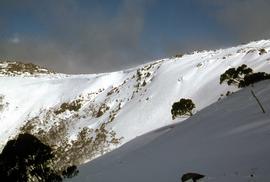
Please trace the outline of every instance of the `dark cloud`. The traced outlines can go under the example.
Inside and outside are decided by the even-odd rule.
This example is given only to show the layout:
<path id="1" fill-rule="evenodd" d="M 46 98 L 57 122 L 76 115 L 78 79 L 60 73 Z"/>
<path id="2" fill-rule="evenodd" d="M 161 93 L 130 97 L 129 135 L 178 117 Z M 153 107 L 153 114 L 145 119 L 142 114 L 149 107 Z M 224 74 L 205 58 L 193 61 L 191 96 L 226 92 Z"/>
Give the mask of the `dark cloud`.
<path id="1" fill-rule="evenodd" d="M 39 28 L 42 27 L 46 32 L 46 36 L 33 35 L 25 33 L 21 34 L 19 29 L 15 36 L 15 34 L 7 38 L 1 40 L 0 45 L 0 52 L 2 56 L 36 63 L 49 67 L 61 72 L 76 73 L 90 73 L 97 72 L 120 69 L 124 66 L 130 65 L 133 61 L 143 60 L 146 54 L 141 48 L 140 42 L 140 37 L 144 24 L 144 7 L 148 4 L 140 0 L 134 1 L 125 0 L 120 3 L 117 12 L 113 15 L 109 17 L 103 14 L 104 12 L 103 7 L 98 5 L 92 8 L 84 9 L 77 4 L 76 1 L 69 0 L 61 1 L 46 1 L 46 4 L 43 3 L 39 4 L 35 1 L 28 0 L 24 1 L 14 1 L 10 1 L 2 4 L 6 11 L 13 10 L 11 11 L 18 14 L 27 12 L 32 13 L 39 23 Z"/>
<path id="2" fill-rule="evenodd" d="M 70 73 L 92 73 L 112 71 L 122 69 L 148 61 L 158 57 L 164 57 L 197 49 L 208 49 L 217 48 L 263 38 L 267 39 L 270 35 L 270 14 L 268 9 L 270 5 L 270 0 L 186 0 L 180 2 L 176 0 L 166 4 L 167 9 L 153 5 L 165 6 L 163 0 L 117 0 L 109 1 L 93 0 L 89 1 L 77 0 L 48 0 L 44 1 L 34 0 L 0 0 L 0 54 L 2 58 L 14 59 L 26 62 L 31 62 L 48 67 L 59 72 Z M 159 18 L 151 17 L 154 11 Z M 153 10 L 148 10 L 154 7 L 158 8 Z M 201 23 L 207 19 L 208 23 Z M 178 11 L 183 13 L 177 13 L 171 11 Z"/>
<path id="3" fill-rule="evenodd" d="M 215 17 L 216 17 L 218 22 L 222 24 L 227 29 L 231 31 L 231 35 L 233 35 L 233 38 L 239 41 L 245 41 L 243 42 L 262 39 L 269 39 L 270 35 L 270 10 L 269 12 L 270 4 L 270 0 L 207 0 L 205 1 L 200 1 L 204 4 L 210 5 L 213 9 L 210 14 Z"/>

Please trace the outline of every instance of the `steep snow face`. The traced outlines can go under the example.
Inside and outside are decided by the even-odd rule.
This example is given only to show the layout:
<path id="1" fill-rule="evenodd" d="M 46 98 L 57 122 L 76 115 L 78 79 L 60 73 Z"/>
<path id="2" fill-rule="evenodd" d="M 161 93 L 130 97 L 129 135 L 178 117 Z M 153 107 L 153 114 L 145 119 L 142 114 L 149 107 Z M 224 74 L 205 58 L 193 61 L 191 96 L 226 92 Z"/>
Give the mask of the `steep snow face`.
<path id="1" fill-rule="evenodd" d="M 123 144 L 140 135 L 163 126 L 182 121 L 187 118 L 179 118 L 173 121 L 170 112 L 172 104 L 182 98 L 191 98 L 195 104 L 198 111 L 215 102 L 228 91 L 234 91 L 238 89 L 219 84 L 219 78 L 222 73 L 229 68 L 246 64 L 255 71 L 261 71 L 270 72 L 270 40 L 264 40 L 231 48 L 212 51 L 204 51 L 166 59 L 159 60 L 124 71 L 109 73 L 86 75 L 70 75 L 51 73 L 44 73 L 24 71 L 14 74 L 7 74 L 7 62 L 0 64 L 1 69 L 0 86 L 0 143 L 2 148 L 6 141 L 20 132 L 27 132 L 35 135 L 44 142 L 56 148 L 59 152 L 58 157 L 67 163 L 78 164 L 103 154 L 110 150 Z"/>
<path id="2" fill-rule="evenodd" d="M 270 158 L 270 146 L 268 142 L 270 138 L 270 81 L 264 81 L 235 93 L 224 99 L 200 111 L 193 116 L 183 122 L 177 124 L 164 127 L 137 138 L 108 154 L 83 165 L 79 167 L 79 175 L 68 181 L 79 182 L 88 182 L 86 181 L 101 182 L 107 181 L 114 182 L 151 182 L 163 182 L 167 181 L 172 182 L 180 182 L 182 174 L 193 172 L 205 175 L 202 181 L 207 182 L 225 182 L 270 181 L 270 176 L 269 172 L 270 168 L 269 162 Z M 256 95 L 261 102 L 266 112 L 264 115 L 250 91 L 252 88 Z"/>

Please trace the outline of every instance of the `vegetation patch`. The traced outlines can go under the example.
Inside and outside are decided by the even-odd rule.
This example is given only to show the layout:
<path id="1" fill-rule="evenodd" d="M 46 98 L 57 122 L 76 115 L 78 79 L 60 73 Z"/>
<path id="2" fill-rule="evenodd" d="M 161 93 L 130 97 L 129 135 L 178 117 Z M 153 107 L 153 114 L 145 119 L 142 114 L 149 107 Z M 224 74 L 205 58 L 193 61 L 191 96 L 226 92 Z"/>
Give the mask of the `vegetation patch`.
<path id="1" fill-rule="evenodd" d="M 204 64 L 200 63 L 199 63 L 196 65 L 196 67 L 200 67 Z"/>
<path id="2" fill-rule="evenodd" d="M 0 119 L 1 121 L 2 114 L 1 113 L 7 110 L 8 110 L 9 102 L 8 103 L 5 99 L 5 96 L 4 95 L 0 95 Z"/>
<path id="3" fill-rule="evenodd" d="M 117 87 L 115 87 L 111 89 L 107 94 L 107 96 L 109 96 L 115 93 L 119 93 L 119 88 Z"/>
<path id="4" fill-rule="evenodd" d="M 242 88 L 251 85 L 253 86 L 253 84 L 258 82 L 264 80 L 270 79 L 270 74 L 263 72 L 261 72 L 253 73 L 253 70 L 245 65 L 244 63 L 243 65 L 237 68 L 238 69 L 232 68 L 231 68 L 226 71 L 220 77 L 220 84 L 222 84 L 224 82 L 228 84 L 229 85 L 233 85 L 239 87 L 237 88 Z M 259 99 L 256 95 L 254 91 L 251 88 L 250 90 L 252 95 L 255 99 L 259 106 L 262 112 L 262 113 L 266 113 L 266 112 L 262 104 Z"/>
<path id="5" fill-rule="evenodd" d="M 227 97 L 233 94 L 235 92 L 227 91 L 225 95 L 224 94 L 220 94 L 220 98 L 219 96 L 218 101 L 219 101 L 225 97 L 226 96 Z"/>
<path id="6" fill-rule="evenodd" d="M 117 107 L 117 108 L 111 111 L 109 116 L 108 123 L 110 123 L 114 120 L 116 115 L 117 115 L 118 111 L 120 111 L 121 107 L 121 102 L 120 102 Z"/>
<path id="7" fill-rule="evenodd" d="M 66 166 L 70 166 L 82 164 L 87 160 L 93 159 L 107 152 L 114 146 L 120 144 L 121 138 L 117 137 L 115 132 L 106 128 L 109 122 L 101 124 L 101 126 L 94 130 L 87 127 L 79 128 L 75 139 L 70 140 L 70 128 L 72 128 L 74 121 L 78 120 L 80 116 L 77 114 L 73 114 L 70 118 L 61 119 L 53 110 L 49 110 L 42 114 L 27 121 L 24 126 L 19 129 L 23 133 L 29 133 L 37 137 L 41 141 L 45 144 L 53 148 L 54 153 L 55 157 L 54 164 L 54 168 L 58 170 L 58 171 L 62 171 L 66 169 Z"/>
<path id="8" fill-rule="evenodd" d="M 238 87 L 238 88 L 242 88 L 263 80 L 270 79 L 270 74 L 264 72 L 260 72 L 254 73 L 252 69 L 248 67 L 246 67 L 248 66 L 244 64 L 236 68 L 231 68 L 225 71 L 220 77 L 220 84 L 225 83 L 226 83 L 229 85 L 234 85 Z"/>
<path id="9" fill-rule="evenodd" d="M 24 133 L 26 134 L 21 134 L 15 139 L 8 141 L 1 154 L 0 155 L 0 172 L 1 180 L 6 181 L 20 181 L 24 182 L 47 181 L 55 181 L 59 182 L 63 180 L 63 178 L 69 178 L 74 176 L 78 174 L 77 166 L 71 166 L 66 168 L 63 172 L 58 170 L 58 168 L 54 168 L 55 164 L 54 165 L 55 157 L 52 148 L 44 144 L 38 139 L 34 136 L 30 134 Z"/>
<path id="10" fill-rule="evenodd" d="M 138 69 L 136 73 L 132 78 L 136 78 L 136 84 L 134 86 L 135 90 L 133 92 L 131 99 L 135 96 L 135 93 L 137 93 L 141 90 L 150 82 L 151 82 L 155 73 L 160 67 L 159 61 L 154 63 L 150 64 Z"/>
<path id="11" fill-rule="evenodd" d="M 195 109 L 195 105 L 191 99 L 187 99 L 184 98 L 180 99 L 180 101 L 173 103 L 171 111 L 172 117 L 172 119 L 174 119 L 179 116 L 192 116 L 193 114 L 193 109 Z"/>
<path id="12" fill-rule="evenodd" d="M 177 54 L 173 57 L 178 58 L 184 57 L 183 56 L 183 54 Z"/>
<path id="13" fill-rule="evenodd" d="M 5 102 L 4 97 L 5 99 L 4 95 L 0 95 L 0 112 L 3 111 L 8 104 L 8 102 Z"/>
<path id="14" fill-rule="evenodd" d="M 102 104 L 101 105 L 98 110 L 96 114 L 97 119 L 98 118 L 102 116 L 106 111 L 110 109 L 109 106 L 108 106 L 104 103 Z"/>
<path id="15" fill-rule="evenodd" d="M 37 74 L 35 75 L 46 74 L 51 74 L 55 72 L 51 71 L 50 71 L 46 69 L 31 63 L 13 62 L 0 62 L 0 74 L 11 76 L 13 76 L 25 74 L 32 75 Z"/>
<path id="16" fill-rule="evenodd" d="M 117 138 L 115 132 L 112 131 L 110 132 L 105 128 L 106 124 L 101 125 L 101 127 L 95 130 L 95 131 L 89 128 L 85 127 L 79 132 L 76 139 L 71 141 L 67 137 L 67 127 L 62 124 L 59 126 L 53 127 L 48 131 L 43 130 L 39 128 L 36 133 L 33 129 L 33 134 L 42 141 L 50 146 L 54 149 L 55 160 L 54 161 L 54 168 L 60 170 L 60 171 L 65 169 L 66 165 L 77 165 L 81 164 L 87 160 L 90 160 L 109 151 L 111 145 L 116 145 L 120 143 L 121 138 Z"/>
<path id="17" fill-rule="evenodd" d="M 60 108 L 54 111 L 55 114 L 60 114 L 68 110 L 71 111 L 78 111 L 81 107 L 82 106 L 81 101 L 82 100 L 79 99 L 75 100 L 71 102 L 65 102 L 61 104 Z"/>
<path id="18" fill-rule="evenodd" d="M 259 49 L 259 55 L 262 55 L 267 53 L 267 51 L 263 48 L 261 49 Z"/>

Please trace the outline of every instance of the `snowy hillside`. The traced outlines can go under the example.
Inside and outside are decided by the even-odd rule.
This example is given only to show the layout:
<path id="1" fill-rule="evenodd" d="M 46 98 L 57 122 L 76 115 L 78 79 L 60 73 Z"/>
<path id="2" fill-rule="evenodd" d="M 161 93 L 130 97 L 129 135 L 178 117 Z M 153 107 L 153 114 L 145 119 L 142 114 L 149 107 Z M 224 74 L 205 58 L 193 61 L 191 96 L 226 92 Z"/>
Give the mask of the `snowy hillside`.
<path id="1" fill-rule="evenodd" d="M 180 182 L 182 175 L 189 172 L 198 173 L 205 175 L 202 181 L 207 182 L 265 182 L 270 181 L 270 147 L 269 143 L 270 137 L 270 81 L 265 81 L 257 84 L 253 88 L 249 87 L 231 95 L 225 99 L 218 102 L 200 111 L 196 114 L 183 122 L 165 127 L 159 129 L 137 138 L 110 153 L 81 166 L 78 176 L 70 180 L 74 182 L 105 182 L 103 181 L 118 182 Z M 262 113 L 258 104 L 250 92 L 252 88 L 266 110 L 265 114 Z"/>
<path id="2" fill-rule="evenodd" d="M 184 120 L 185 118 L 172 119 L 170 111 L 172 104 L 182 98 L 190 98 L 195 102 L 197 112 L 215 102 L 228 91 L 235 91 L 235 88 L 219 84 L 219 78 L 222 73 L 229 68 L 245 64 L 255 71 L 261 71 L 270 72 L 270 40 L 263 40 L 231 48 L 212 51 L 195 52 L 191 54 L 186 54 L 182 56 L 159 60 L 128 70 L 110 73 L 83 75 L 69 75 L 54 73 L 35 66 L 19 66 L 19 71 L 10 68 L 12 63 L 5 62 L 0 64 L 0 150 L 8 140 L 21 132 L 32 133 L 45 143 L 58 150 L 59 164 L 80 164 L 103 154 L 125 143 L 138 136 L 155 129 Z"/>

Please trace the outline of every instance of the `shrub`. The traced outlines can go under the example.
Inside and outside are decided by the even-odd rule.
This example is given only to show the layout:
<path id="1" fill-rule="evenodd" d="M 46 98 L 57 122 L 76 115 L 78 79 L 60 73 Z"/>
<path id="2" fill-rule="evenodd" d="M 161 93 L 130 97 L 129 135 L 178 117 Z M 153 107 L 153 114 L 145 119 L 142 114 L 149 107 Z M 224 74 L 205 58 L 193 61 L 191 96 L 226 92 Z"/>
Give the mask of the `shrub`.
<path id="1" fill-rule="evenodd" d="M 192 111 L 195 107 L 195 104 L 193 103 L 191 99 L 187 99 L 184 98 L 180 99 L 180 101 L 173 103 L 171 111 L 172 117 L 172 119 L 174 119 L 178 116 L 192 116 L 193 114 L 192 115 Z"/>
<path id="2" fill-rule="evenodd" d="M 258 72 L 256 73 L 252 73 L 254 74 L 247 75 L 244 77 L 244 81 L 240 82 L 239 87 L 245 87 L 249 85 L 251 85 L 257 82 L 264 80 L 270 79 L 270 74 L 268 74 L 264 72 Z"/>
<path id="3" fill-rule="evenodd" d="M 184 57 L 183 56 L 183 54 L 177 54 L 173 57 L 178 58 Z"/>
<path id="4" fill-rule="evenodd" d="M 57 174 L 57 173 L 50 165 L 52 161 L 51 160 L 54 156 L 53 157 L 52 149 L 48 146 L 42 143 L 35 137 L 29 134 L 20 134 L 16 140 L 12 140 L 8 141 L 1 154 L 0 155 L 0 172 L 1 180 L 6 181 L 50 181 L 62 181 L 61 176 Z"/>
<path id="5" fill-rule="evenodd" d="M 68 110 L 71 111 L 78 111 L 81 107 L 82 106 L 81 101 L 82 100 L 79 99 L 75 100 L 71 102 L 67 103 L 69 102 L 65 102 L 61 104 L 60 108 L 54 111 L 55 114 L 60 114 Z"/>
<path id="6" fill-rule="evenodd" d="M 243 81 L 245 75 L 251 74 L 253 71 L 252 69 L 247 67 L 248 66 L 244 64 L 242 65 L 236 69 L 235 68 L 231 68 L 225 71 L 220 77 L 220 83 L 221 85 L 224 81 L 225 82 L 229 85 L 233 84 L 234 85 L 238 86 L 241 81 Z"/>
<path id="7" fill-rule="evenodd" d="M 102 116 L 106 111 L 110 109 L 109 106 L 107 106 L 104 102 L 100 107 L 96 114 L 97 119 L 98 118 Z"/>
<path id="8" fill-rule="evenodd" d="M 262 55 L 268 52 L 263 48 L 259 50 L 259 55 Z"/>
<path id="9" fill-rule="evenodd" d="M 54 73 L 54 72 L 33 64 L 31 63 L 13 62 L 1 62 L 3 63 L 7 65 L 8 66 L 2 67 L 0 65 L 0 74 L 9 75 L 13 75 L 13 76 L 17 75 L 21 75 L 22 74 L 27 73 L 31 75 L 38 74 L 47 74 Z"/>
<path id="10" fill-rule="evenodd" d="M 50 147 L 44 144 L 34 136 L 30 134 L 20 134 L 16 139 L 8 141 L 1 154 L 0 155 L 0 171 L 1 181 L 20 181 L 24 182 L 31 181 L 35 181 L 62 182 L 62 176 L 70 178 L 78 174 L 77 166 L 69 166 L 66 170 L 62 172 L 55 169 L 54 164 L 55 157 L 54 153 Z"/>
<path id="11" fill-rule="evenodd" d="M 225 82 L 229 85 L 234 85 L 238 87 L 238 88 L 242 88 L 250 85 L 263 80 L 270 79 L 270 74 L 268 74 L 264 72 L 253 73 L 253 71 L 251 68 L 247 67 L 248 66 L 244 64 L 235 69 L 236 68 L 231 68 L 225 71 L 220 77 L 220 84 L 224 83 Z"/>
<path id="12" fill-rule="evenodd" d="M 71 178 L 77 175 L 79 171 L 78 171 L 76 166 L 73 165 L 73 166 L 68 167 L 67 169 L 62 172 L 63 177 L 66 178 Z"/>

